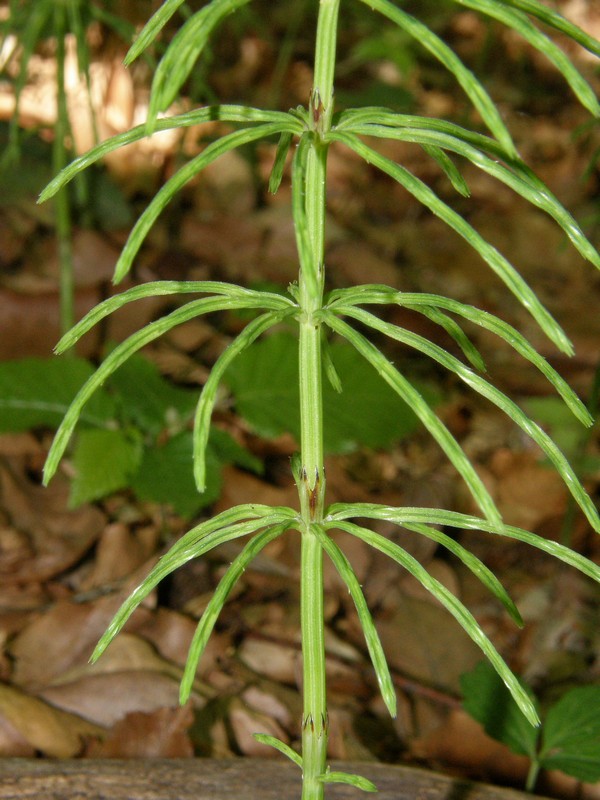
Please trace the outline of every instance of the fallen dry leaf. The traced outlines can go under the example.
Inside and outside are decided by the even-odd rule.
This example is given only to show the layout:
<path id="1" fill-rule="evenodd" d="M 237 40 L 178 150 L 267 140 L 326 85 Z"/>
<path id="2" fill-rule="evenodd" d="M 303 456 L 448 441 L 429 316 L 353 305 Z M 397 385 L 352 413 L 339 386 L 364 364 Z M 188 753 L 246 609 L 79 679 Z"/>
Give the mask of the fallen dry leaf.
<path id="1" fill-rule="evenodd" d="M 298 648 L 287 645 L 282 642 L 273 642 L 251 637 L 246 637 L 239 648 L 238 653 L 240 659 L 255 672 L 268 678 L 289 685 L 296 685 L 300 674 L 300 654 Z"/>
<path id="2" fill-rule="evenodd" d="M 147 527 L 140 530 L 132 530 L 122 522 L 115 522 L 105 527 L 101 534 L 96 547 L 95 557 L 92 568 L 81 582 L 79 589 L 83 591 L 107 585 L 112 585 L 133 572 L 140 567 L 155 553 L 160 534 L 157 527 Z"/>
<path id="3" fill-rule="evenodd" d="M 50 685 L 74 667 L 86 664 L 97 642 L 125 597 L 121 594 L 99 598 L 87 604 L 61 600 L 44 613 L 38 616 L 17 635 L 10 644 L 9 652 L 14 660 L 13 680 L 18 685 L 33 690 Z M 132 626 L 143 613 L 143 609 L 133 617 Z"/>
<path id="4" fill-rule="evenodd" d="M 516 453 L 503 449 L 495 453 L 491 463 L 491 468 L 496 480 L 496 502 L 506 523 L 529 530 L 534 531 L 547 520 L 557 517 L 563 518 L 566 506 L 567 490 L 562 480 L 556 471 L 539 462 L 534 453 Z"/>
<path id="5" fill-rule="evenodd" d="M 245 755 L 255 757 L 279 757 L 278 752 L 273 748 L 258 742 L 252 734 L 263 733 L 273 736 L 282 741 L 289 744 L 289 736 L 279 723 L 272 717 L 249 708 L 237 697 L 230 703 L 229 712 L 229 719 L 234 737 L 239 750 Z"/>
<path id="6" fill-rule="evenodd" d="M 59 477 L 47 488 L 35 485 L 25 477 L 25 465 L 11 461 L 11 465 L 4 464 L 0 471 L 0 491 L 3 507 L 10 521 L 10 527 L 4 535 L 4 552 L 0 553 L 0 569 L 3 559 L 8 559 L 2 578 L 4 585 L 42 581 L 59 574 L 77 562 L 99 536 L 105 523 L 105 515 L 95 506 L 85 506 L 73 511 L 67 511 L 68 483 Z"/>
<path id="7" fill-rule="evenodd" d="M 36 753 L 35 748 L 15 726 L 4 716 L 0 712 L 0 758 L 19 757 L 34 757 Z"/>
<path id="8" fill-rule="evenodd" d="M 90 675 L 68 684 L 49 687 L 39 692 L 40 696 L 57 707 L 76 714 L 99 725 L 110 727 L 127 714 L 135 711 L 152 712 L 163 707 L 173 708 L 179 706 L 179 686 L 177 681 L 155 671 L 136 670 L 132 671 Z M 193 702 L 201 704 L 196 695 Z"/>
<path id="9" fill-rule="evenodd" d="M 84 756 L 95 758 L 189 758 L 194 756 L 194 749 L 188 731 L 194 720 L 193 708 L 189 703 L 182 707 L 174 708 L 161 708 L 151 712 L 132 712 L 116 723 L 103 740 L 94 740 L 86 749 Z"/>
<path id="10" fill-rule="evenodd" d="M 6 719 L 34 749 L 52 757 L 65 758 L 73 757 L 81 751 L 83 738 L 89 736 L 99 736 L 103 734 L 102 728 L 78 716 L 56 708 L 40 699 L 29 695 L 12 686 L 0 685 L 0 715 Z"/>

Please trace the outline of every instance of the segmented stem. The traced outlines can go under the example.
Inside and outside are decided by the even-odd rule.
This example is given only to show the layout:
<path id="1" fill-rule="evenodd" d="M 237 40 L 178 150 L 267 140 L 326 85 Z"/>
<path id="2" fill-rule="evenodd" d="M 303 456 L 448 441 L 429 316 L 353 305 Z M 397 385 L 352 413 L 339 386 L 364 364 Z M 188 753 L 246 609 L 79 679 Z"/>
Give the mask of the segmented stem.
<path id="1" fill-rule="evenodd" d="M 303 135 L 311 138 L 304 168 L 295 174 L 303 181 L 304 205 L 302 209 L 307 236 L 304 241 L 309 253 L 300 253 L 299 301 L 300 305 L 299 346 L 301 436 L 301 467 L 297 477 L 302 519 L 301 550 L 301 619 L 303 650 L 303 712 L 302 727 L 303 783 L 302 800 L 323 800 L 325 784 L 318 778 L 325 773 L 328 726 L 326 699 L 323 606 L 323 549 L 313 529 L 313 524 L 322 522 L 325 488 L 323 455 L 321 325 L 320 314 L 323 304 L 323 274 L 327 145 L 321 139 L 328 132 L 333 108 L 333 81 L 339 0 L 321 0 L 317 30 L 314 83 L 309 108 L 311 130 Z"/>

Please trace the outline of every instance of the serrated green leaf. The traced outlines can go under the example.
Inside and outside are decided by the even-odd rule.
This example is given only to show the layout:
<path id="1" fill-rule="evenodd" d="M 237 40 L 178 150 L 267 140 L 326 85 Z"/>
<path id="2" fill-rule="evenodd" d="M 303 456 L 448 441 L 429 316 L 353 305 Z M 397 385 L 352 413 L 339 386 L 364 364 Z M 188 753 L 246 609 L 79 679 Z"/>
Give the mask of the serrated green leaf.
<path id="1" fill-rule="evenodd" d="M 78 437 L 73 454 L 73 463 L 75 474 L 71 484 L 69 502 L 70 507 L 76 507 L 84 503 L 97 500 L 129 486 L 142 458 L 142 443 L 135 431 L 113 430 L 83 430 Z"/>
<path id="2" fill-rule="evenodd" d="M 548 769 L 559 769 L 581 781 L 594 782 L 600 780 L 600 685 L 573 688 L 569 691 L 548 711 L 543 730 L 542 746 L 539 758 L 542 767 Z"/>
<path id="3" fill-rule="evenodd" d="M 356 356 L 352 348 L 340 343 L 333 343 L 330 347 L 331 356 L 344 390 L 339 394 L 327 383 L 323 385 L 325 425 L 324 446 L 328 452 L 345 452 L 360 444 L 372 447 L 384 447 L 417 429 L 418 421 L 413 412 L 398 400 L 396 395 L 368 364 Z M 235 398 L 237 409 L 260 435 L 274 437 L 288 431 L 298 438 L 300 431 L 298 388 L 298 343 L 295 337 L 283 333 L 271 336 L 246 350 L 243 358 L 229 368 L 224 378 Z M 433 403 L 435 396 L 429 391 L 429 398 Z"/>
<path id="4" fill-rule="evenodd" d="M 207 479 L 204 493 L 199 493 L 194 481 L 192 467 L 193 440 L 191 432 L 187 431 L 173 437 L 165 444 L 146 448 L 138 470 L 131 482 L 132 490 L 142 499 L 170 506 L 177 513 L 185 518 L 191 518 L 201 509 L 216 501 L 220 494 L 222 483 L 221 473 L 222 463 L 211 446 L 207 447 Z"/>
<path id="5" fill-rule="evenodd" d="M 539 730 L 530 724 L 515 702 L 508 689 L 494 669 L 486 662 L 480 662 L 472 671 L 462 675 L 460 681 L 463 697 L 463 707 L 476 721 L 480 723 L 488 735 L 508 746 L 514 752 L 535 759 L 539 734 Z M 524 686 L 534 703 L 535 701 L 533 694 L 529 688 Z"/>
<path id="6" fill-rule="evenodd" d="M 87 360 L 77 358 L 63 359 L 54 358 L 48 359 L 28 358 L 0 363 L 0 431 L 22 431 L 41 426 L 52 428 L 57 428 L 78 391 L 95 370 Z M 81 417 L 82 423 L 103 428 L 107 422 L 115 417 L 116 410 L 114 401 L 105 390 L 100 390 L 86 408 Z"/>

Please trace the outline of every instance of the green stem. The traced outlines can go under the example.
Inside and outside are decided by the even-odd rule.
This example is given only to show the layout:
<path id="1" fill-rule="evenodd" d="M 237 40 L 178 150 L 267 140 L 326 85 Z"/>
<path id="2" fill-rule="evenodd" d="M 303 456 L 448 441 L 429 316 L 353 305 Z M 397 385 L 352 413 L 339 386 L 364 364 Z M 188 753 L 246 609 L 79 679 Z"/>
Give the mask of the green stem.
<path id="1" fill-rule="evenodd" d="M 320 0 L 315 57 L 315 73 L 309 111 L 311 115 L 311 145 L 308 151 L 304 179 L 305 212 L 311 253 L 310 262 L 299 274 L 299 302 L 301 307 L 299 339 L 299 368 L 301 431 L 301 466 L 298 477 L 302 524 L 301 547 L 301 618 L 303 657 L 303 709 L 302 732 L 303 775 L 302 800 L 323 800 L 324 784 L 319 779 L 326 769 L 328 722 L 326 701 L 323 602 L 323 550 L 311 526 L 322 521 L 325 490 L 323 452 L 321 326 L 320 313 L 323 304 L 325 204 L 327 147 L 321 138 L 329 130 L 333 104 L 333 81 L 339 0 Z"/>
<path id="2" fill-rule="evenodd" d="M 74 284 L 71 239 L 71 213 L 68 189 L 64 188 L 56 194 L 55 203 L 59 274 L 60 322 L 61 336 L 74 325 Z M 53 154 L 53 174 L 58 174 L 68 163 L 66 140 L 70 130 L 65 82 L 65 26 L 63 17 L 64 9 L 58 8 L 56 22 L 57 46 L 56 60 L 57 66 L 57 117 L 54 131 Z"/>
<path id="3" fill-rule="evenodd" d="M 531 793 L 534 791 L 537 780 L 540 770 L 540 763 L 537 758 L 533 758 L 531 762 L 526 780 L 526 784 L 525 788 L 527 792 Z"/>

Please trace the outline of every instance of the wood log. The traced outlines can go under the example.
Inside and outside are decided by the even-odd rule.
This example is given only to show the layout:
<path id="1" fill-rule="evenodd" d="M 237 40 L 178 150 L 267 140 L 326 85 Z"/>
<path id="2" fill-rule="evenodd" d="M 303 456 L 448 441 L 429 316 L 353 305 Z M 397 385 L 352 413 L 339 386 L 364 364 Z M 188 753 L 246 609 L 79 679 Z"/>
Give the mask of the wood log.
<path id="1" fill-rule="evenodd" d="M 156 800 L 300 800 L 300 771 L 293 764 L 279 760 L 240 759 L 228 760 L 204 759 L 97 759 L 64 760 L 0 758 L 0 800 Z M 379 789 L 377 800 L 523 800 L 528 796 L 520 792 L 449 777 L 421 769 L 375 763 L 332 764 L 332 769 L 358 773 L 373 780 Z M 327 800 L 354 800 L 365 795 L 352 787 L 333 783 L 326 788 Z"/>

